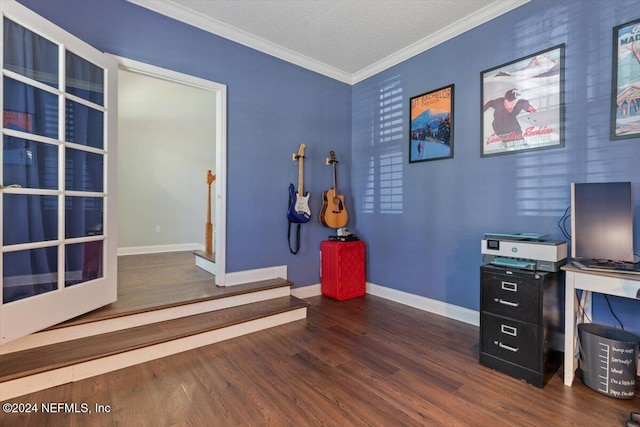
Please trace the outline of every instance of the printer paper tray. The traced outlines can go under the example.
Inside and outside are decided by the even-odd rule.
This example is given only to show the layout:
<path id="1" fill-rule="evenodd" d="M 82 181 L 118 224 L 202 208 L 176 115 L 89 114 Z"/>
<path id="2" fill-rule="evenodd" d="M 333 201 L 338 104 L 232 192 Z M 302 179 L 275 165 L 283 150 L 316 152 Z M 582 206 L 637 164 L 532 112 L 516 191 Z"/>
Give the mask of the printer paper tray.
<path id="1" fill-rule="evenodd" d="M 527 261 L 514 259 L 501 257 L 495 257 L 491 262 L 492 264 L 505 267 L 517 268 L 521 269 L 525 269 L 535 265 L 536 264 L 529 261 Z"/>

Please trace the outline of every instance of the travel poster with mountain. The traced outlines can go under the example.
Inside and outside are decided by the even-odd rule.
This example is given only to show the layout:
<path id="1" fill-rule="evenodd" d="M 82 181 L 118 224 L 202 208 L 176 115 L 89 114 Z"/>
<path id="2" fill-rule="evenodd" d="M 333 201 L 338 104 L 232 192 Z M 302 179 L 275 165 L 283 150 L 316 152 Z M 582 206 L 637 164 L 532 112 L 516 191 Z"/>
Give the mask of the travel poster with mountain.
<path id="1" fill-rule="evenodd" d="M 453 119 L 454 85 L 442 88 L 413 97 L 410 101 L 410 146 L 409 163 L 449 158 L 453 158 Z"/>

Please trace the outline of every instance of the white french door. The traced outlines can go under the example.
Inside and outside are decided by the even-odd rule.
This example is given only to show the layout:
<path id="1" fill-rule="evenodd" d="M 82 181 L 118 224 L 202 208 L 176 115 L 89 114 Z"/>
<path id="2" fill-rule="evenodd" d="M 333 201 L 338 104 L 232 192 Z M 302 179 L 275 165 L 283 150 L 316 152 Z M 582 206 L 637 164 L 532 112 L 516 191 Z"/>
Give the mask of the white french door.
<path id="1" fill-rule="evenodd" d="M 74 317 L 115 301 L 117 296 L 116 187 L 117 64 L 113 59 L 78 39 L 16 2 L 1 0 L 0 7 L 2 14 L 0 103 L 3 114 L 0 186 L 0 243 L 2 251 L 0 261 L 0 344 L 4 343 Z"/>

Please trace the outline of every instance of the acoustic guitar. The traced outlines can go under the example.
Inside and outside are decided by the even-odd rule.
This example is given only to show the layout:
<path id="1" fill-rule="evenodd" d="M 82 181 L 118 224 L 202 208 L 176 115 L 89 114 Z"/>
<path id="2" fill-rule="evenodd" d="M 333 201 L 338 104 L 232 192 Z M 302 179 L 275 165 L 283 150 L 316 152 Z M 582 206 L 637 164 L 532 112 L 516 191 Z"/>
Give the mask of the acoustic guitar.
<path id="1" fill-rule="evenodd" d="M 331 164 L 333 167 L 333 187 L 323 192 L 323 206 L 319 218 L 320 222 L 326 227 L 337 229 L 346 226 L 348 219 L 348 215 L 344 201 L 344 196 L 338 193 L 337 186 L 337 175 L 336 166 L 338 162 L 334 151 L 330 151 L 330 157 L 325 160 L 327 165 Z"/>
<path id="2" fill-rule="evenodd" d="M 309 206 L 309 192 L 304 193 L 303 180 L 303 168 L 305 144 L 300 144 L 298 152 L 293 154 L 293 161 L 299 161 L 298 184 L 297 193 L 293 184 L 290 184 L 289 189 L 289 195 L 290 203 L 287 215 L 290 222 L 295 223 L 305 223 L 309 221 L 311 217 L 311 212 Z"/>

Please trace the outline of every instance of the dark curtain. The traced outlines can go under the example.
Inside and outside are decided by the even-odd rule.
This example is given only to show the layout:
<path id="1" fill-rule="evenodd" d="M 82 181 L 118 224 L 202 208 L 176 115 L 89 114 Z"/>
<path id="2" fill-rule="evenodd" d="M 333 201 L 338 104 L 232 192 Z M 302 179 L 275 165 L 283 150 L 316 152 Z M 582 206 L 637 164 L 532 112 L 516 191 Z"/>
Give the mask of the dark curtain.
<path id="1" fill-rule="evenodd" d="M 3 77 L 3 100 L 4 104 L 3 127 L 50 137 L 57 138 L 57 97 L 7 77 Z M 57 214 L 55 197 L 20 195 L 4 193 L 3 225 L 4 245 L 8 245 L 54 239 L 57 237 Z M 37 249 L 4 253 L 3 303 L 56 289 L 55 275 L 57 268 L 57 254 L 54 250 Z M 3 140 L 3 185 L 17 184 L 25 188 L 57 188 L 57 174 L 46 174 L 47 158 L 57 164 L 57 148 L 25 139 L 11 137 L 4 135 Z M 5 18 L 4 23 L 4 63 L 5 68 L 41 81 L 49 79 L 57 74 L 57 59 L 51 57 L 51 43 Z M 44 64 L 54 64 L 54 72 Z"/>
<path id="2" fill-rule="evenodd" d="M 58 196 L 10 194 L 4 192 L 3 196 L 3 245 L 9 245 L 103 234 L 103 198 L 70 196 L 65 198 L 65 236 L 58 236 Z M 59 140 L 58 126 L 59 108 L 58 96 L 8 77 L 3 77 L 3 127 Z M 58 180 L 58 146 L 5 135 L 3 139 L 3 184 L 36 189 L 59 189 Z M 58 45 L 5 18 L 3 22 L 4 45 L 3 50 L 4 68 L 52 87 L 58 87 Z M 56 247 L 4 253 L 3 303 L 9 302 L 57 289 L 58 252 Z M 65 189 L 73 191 L 102 192 L 104 188 L 104 155 L 65 147 Z M 104 120 L 102 112 L 71 100 L 65 100 L 65 139 L 70 142 L 99 149 L 103 148 Z M 104 103 L 103 70 L 70 52 L 66 52 L 66 88 L 67 92 L 100 105 Z M 67 245 L 65 249 L 65 285 L 71 285 L 102 276 L 102 241 Z M 88 273 L 86 264 L 94 266 Z"/>

